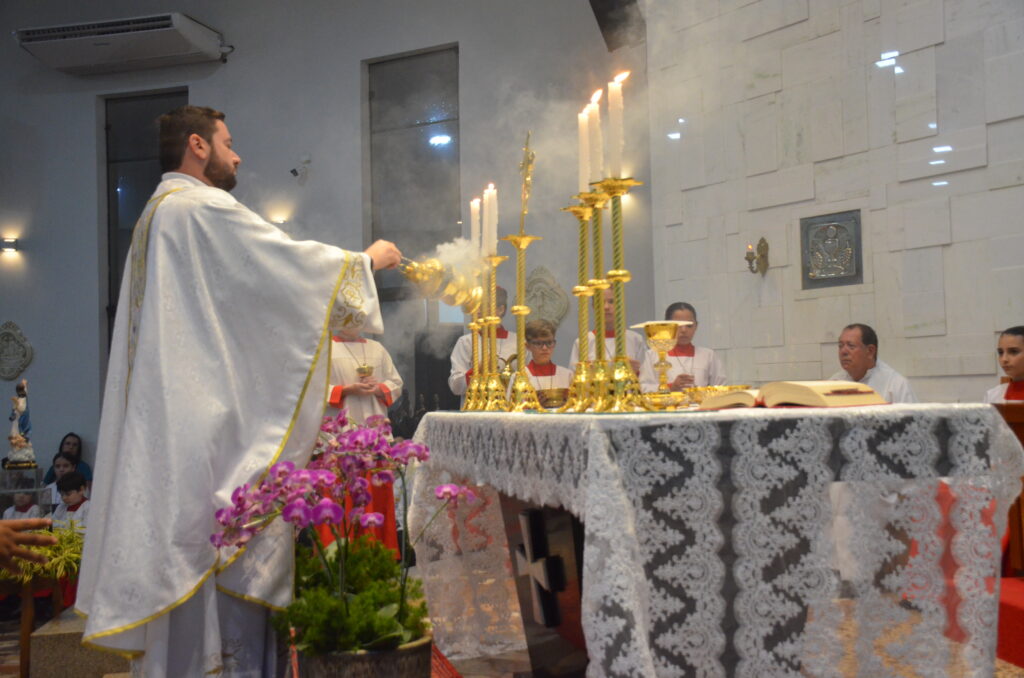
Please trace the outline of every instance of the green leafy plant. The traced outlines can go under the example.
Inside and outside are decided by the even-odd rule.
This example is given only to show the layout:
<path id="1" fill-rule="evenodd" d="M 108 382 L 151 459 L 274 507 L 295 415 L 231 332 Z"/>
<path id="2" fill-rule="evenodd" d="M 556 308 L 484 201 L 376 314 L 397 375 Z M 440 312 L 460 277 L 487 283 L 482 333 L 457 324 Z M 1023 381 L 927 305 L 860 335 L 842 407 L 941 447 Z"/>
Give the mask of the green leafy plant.
<path id="1" fill-rule="evenodd" d="M 56 544 L 45 546 L 26 546 L 30 550 L 41 553 L 46 556 L 47 562 L 42 564 L 28 561 L 20 561 L 20 574 L 16 575 L 0 567 L 0 579 L 11 580 L 24 584 L 37 579 L 57 579 L 76 576 L 80 566 L 84 540 L 80 528 L 76 528 L 75 520 L 67 527 L 54 528 L 50 534 L 58 539 Z"/>

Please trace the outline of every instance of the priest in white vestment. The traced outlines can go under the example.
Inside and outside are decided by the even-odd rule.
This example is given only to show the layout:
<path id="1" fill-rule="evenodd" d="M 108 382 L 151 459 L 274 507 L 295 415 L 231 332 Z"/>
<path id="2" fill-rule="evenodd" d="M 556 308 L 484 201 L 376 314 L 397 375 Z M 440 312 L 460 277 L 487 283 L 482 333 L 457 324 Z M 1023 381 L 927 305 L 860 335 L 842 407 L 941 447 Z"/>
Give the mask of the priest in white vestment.
<path id="1" fill-rule="evenodd" d="M 842 370 L 832 375 L 829 380 L 851 381 L 865 384 L 869 386 L 890 403 L 916 403 L 918 400 L 906 378 L 877 357 L 878 349 L 877 333 L 869 326 L 859 323 L 854 323 L 844 328 L 840 336 L 838 346 L 838 355 Z"/>
<path id="2" fill-rule="evenodd" d="M 258 481 L 273 463 L 289 459 L 300 466 L 308 462 L 324 409 L 331 344 L 328 329 L 331 324 L 382 330 L 372 270 L 396 266 L 401 256 L 393 244 L 379 241 L 362 254 L 315 242 L 293 240 L 230 196 L 240 159 L 231 149 L 231 137 L 219 111 L 187 105 L 160 118 L 162 179 L 133 231 L 111 348 L 99 436 L 92 511 L 79 582 L 77 609 L 87 616 L 83 643 L 133 657 L 133 674 L 151 678 L 212 675 L 255 678 L 274 675 L 277 654 L 268 612 L 288 605 L 292 596 L 293 526 L 277 521 L 241 549 L 220 553 L 210 542 L 216 510 L 229 506 L 234 488 Z"/>

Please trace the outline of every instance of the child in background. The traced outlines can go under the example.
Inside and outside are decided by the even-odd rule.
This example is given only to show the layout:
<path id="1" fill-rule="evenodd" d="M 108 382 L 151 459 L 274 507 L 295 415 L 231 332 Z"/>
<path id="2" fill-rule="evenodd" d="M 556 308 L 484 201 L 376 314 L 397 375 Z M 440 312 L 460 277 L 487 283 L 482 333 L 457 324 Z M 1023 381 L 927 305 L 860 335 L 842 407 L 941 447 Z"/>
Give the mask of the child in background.
<path id="1" fill-rule="evenodd" d="M 57 481 L 66 474 L 77 471 L 77 461 L 74 456 L 66 452 L 59 452 L 54 456 L 52 465 L 54 472 L 55 480 L 47 485 L 45 489 L 50 492 L 44 492 L 43 503 L 49 502 L 50 505 L 55 506 L 61 503 L 60 493 L 57 485 Z"/>
<path id="2" fill-rule="evenodd" d="M 55 527 L 69 527 L 72 520 L 76 523 L 78 528 L 85 530 L 89 511 L 89 504 L 85 494 L 86 482 L 84 476 L 76 471 L 71 471 L 60 477 L 56 482 L 62 500 L 53 513 L 53 523 Z"/>
<path id="3" fill-rule="evenodd" d="M 530 361 L 527 365 L 527 369 L 531 382 L 538 394 L 542 391 L 554 389 L 566 389 L 570 387 L 573 373 L 566 368 L 552 363 L 552 357 L 556 344 L 556 326 L 551 322 L 544 319 L 536 319 L 528 322 L 525 327 L 525 343 L 531 357 Z"/>
<path id="4" fill-rule="evenodd" d="M 42 512 L 39 506 L 35 502 L 34 484 L 31 478 L 18 478 L 16 490 L 22 490 L 15 492 L 13 496 L 14 504 L 6 509 L 3 514 L 3 520 L 38 518 L 42 518 Z"/>
<path id="5" fill-rule="evenodd" d="M 1024 325 L 1009 328 L 1003 331 L 998 339 L 997 354 L 1000 366 L 1010 381 L 992 388 L 985 394 L 984 403 L 1001 403 L 1009 401 L 1024 401 Z"/>
<path id="6" fill-rule="evenodd" d="M 666 360 L 671 364 L 667 371 L 670 391 L 679 391 L 686 388 L 721 385 L 727 384 L 723 366 L 712 349 L 695 346 L 692 342 L 698 326 L 696 308 L 685 302 L 677 302 L 669 305 L 665 313 L 665 320 L 687 321 L 693 324 L 679 326 L 677 336 L 677 343 L 667 354 Z M 658 359 L 658 351 L 648 350 L 640 370 L 639 377 L 642 392 L 657 392 L 659 383 L 657 371 L 653 368 Z"/>

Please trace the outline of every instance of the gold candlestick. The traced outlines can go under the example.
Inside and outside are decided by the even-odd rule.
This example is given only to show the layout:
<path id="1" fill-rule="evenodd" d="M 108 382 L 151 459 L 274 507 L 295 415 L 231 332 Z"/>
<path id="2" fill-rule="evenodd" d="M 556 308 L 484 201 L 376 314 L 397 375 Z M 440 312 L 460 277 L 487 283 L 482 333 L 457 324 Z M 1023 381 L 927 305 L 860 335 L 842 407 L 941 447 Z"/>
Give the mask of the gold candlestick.
<path id="1" fill-rule="evenodd" d="M 510 402 L 510 410 L 518 412 L 530 410 L 540 411 L 542 409 L 535 390 L 531 382 L 526 365 L 525 334 L 525 317 L 530 313 L 530 309 L 525 303 L 525 255 L 527 247 L 533 242 L 543 238 L 529 235 L 511 235 L 504 238 L 515 246 L 517 251 L 516 257 L 517 265 L 516 277 L 517 281 L 517 302 L 510 311 L 516 316 L 517 346 L 517 369 L 512 376 Z"/>
<path id="2" fill-rule="evenodd" d="M 593 302 L 595 345 L 594 357 L 590 365 L 590 381 L 588 387 L 590 394 L 590 409 L 596 412 L 607 411 L 611 404 L 611 385 L 610 380 L 612 373 L 606 356 L 605 343 L 606 326 L 604 312 L 604 290 L 610 286 L 609 280 L 601 277 L 604 267 L 602 212 L 608 200 L 608 194 L 598 191 L 582 193 L 577 197 L 587 206 L 591 208 L 593 273 L 595 277 L 586 282 L 592 291 Z M 589 359 L 589 342 L 579 347 L 580 356 L 585 351 Z"/>
<path id="3" fill-rule="evenodd" d="M 612 363 L 613 377 L 613 398 L 609 410 L 616 412 L 629 412 L 644 406 L 640 397 L 639 382 L 626 351 L 625 301 L 624 284 L 632 278 L 630 272 L 625 269 L 623 223 L 621 208 L 621 196 L 628 192 L 630 188 L 642 184 L 630 178 L 607 178 L 595 184 L 603 194 L 609 196 L 611 200 L 613 268 L 606 274 L 613 287 L 614 302 L 615 342 L 616 354 Z"/>
<path id="4" fill-rule="evenodd" d="M 571 292 L 577 297 L 578 311 L 578 335 L 579 359 L 576 365 L 567 401 L 559 411 L 585 412 L 591 405 L 589 348 L 584 352 L 584 347 L 588 347 L 589 320 L 588 315 L 588 299 L 593 293 L 593 289 L 588 286 L 588 266 L 587 257 L 589 253 L 587 228 L 594 208 L 579 204 L 562 208 L 576 216 L 578 227 L 578 271 L 577 284 Z"/>
<path id="5" fill-rule="evenodd" d="M 485 258 L 489 266 L 489 302 L 488 315 L 484 320 L 487 327 L 487 338 L 490 348 L 489 363 L 487 367 L 486 381 L 480 398 L 485 402 L 481 409 L 487 411 L 508 411 L 508 405 L 504 386 L 498 368 L 498 354 L 496 330 L 502 321 L 496 312 L 497 268 L 502 262 L 506 261 L 508 257 L 497 255 L 490 255 Z"/>
<path id="6" fill-rule="evenodd" d="M 480 331 L 482 326 L 475 316 L 472 321 L 468 323 L 468 327 L 471 333 L 472 357 L 472 367 L 473 373 L 468 384 L 463 404 L 461 408 L 464 411 L 472 411 L 476 409 L 476 399 L 478 387 L 478 376 L 480 372 Z"/>

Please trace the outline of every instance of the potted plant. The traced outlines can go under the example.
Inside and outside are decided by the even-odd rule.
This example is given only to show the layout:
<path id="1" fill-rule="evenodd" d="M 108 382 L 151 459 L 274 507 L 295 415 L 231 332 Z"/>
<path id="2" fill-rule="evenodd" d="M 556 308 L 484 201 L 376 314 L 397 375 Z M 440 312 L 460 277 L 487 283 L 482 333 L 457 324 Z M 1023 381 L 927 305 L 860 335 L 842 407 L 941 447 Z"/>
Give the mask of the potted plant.
<path id="1" fill-rule="evenodd" d="M 238 487 L 232 495 L 232 506 L 215 513 L 221 529 L 210 538 L 216 547 L 241 546 L 278 517 L 296 526 L 295 600 L 273 619 L 278 632 L 296 649 L 303 665 L 302 676 L 385 676 L 389 678 L 430 676 L 431 637 L 420 583 L 409 577 L 410 550 L 423 532 L 414 539 L 401 538 L 399 558 L 384 545 L 359 532 L 384 523 L 384 515 L 368 510 L 371 485 L 391 488 L 399 478 L 403 514 L 407 513 L 408 495 L 406 480 L 409 462 L 429 459 L 427 446 L 409 441 L 393 442 L 389 423 L 384 417 L 371 417 L 363 426 L 350 425 L 343 410 L 338 416 L 324 418 L 312 460 L 304 470 L 287 461 L 275 464 L 257 485 Z M 441 501 L 434 518 L 448 505 L 476 499 L 467 487 L 442 484 L 434 492 Z"/>

